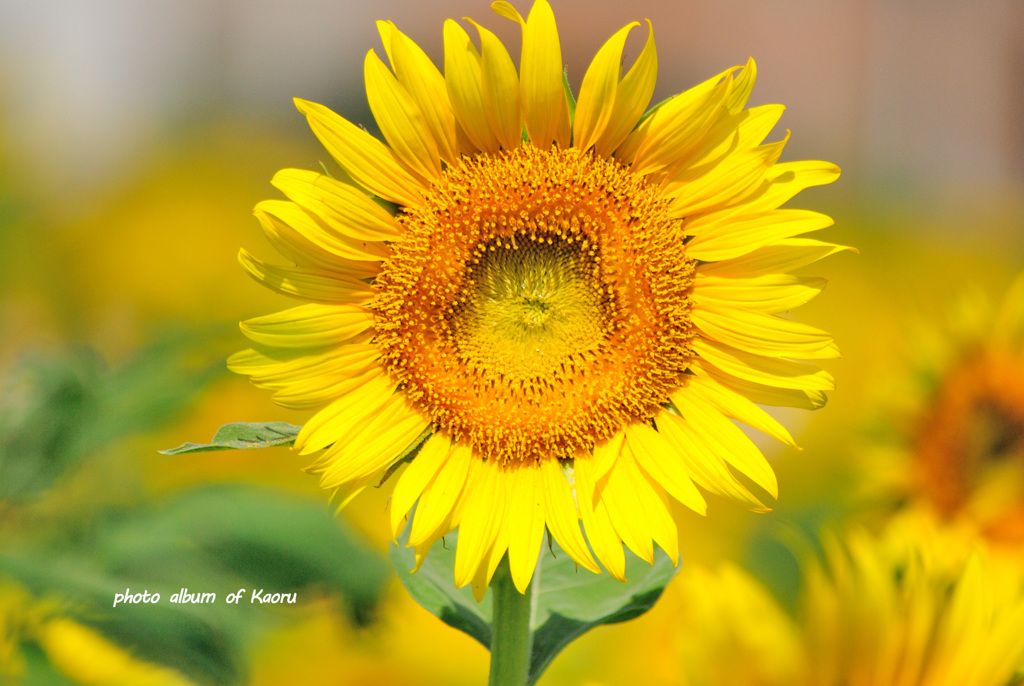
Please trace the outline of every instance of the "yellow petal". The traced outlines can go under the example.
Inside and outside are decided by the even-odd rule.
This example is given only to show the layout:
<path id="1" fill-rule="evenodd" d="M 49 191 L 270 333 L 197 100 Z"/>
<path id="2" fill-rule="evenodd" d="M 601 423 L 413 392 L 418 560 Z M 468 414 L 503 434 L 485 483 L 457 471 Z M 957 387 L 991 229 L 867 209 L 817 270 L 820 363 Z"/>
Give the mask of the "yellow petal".
<path id="1" fill-rule="evenodd" d="M 506 501 L 506 507 L 499 519 L 499 526 L 489 550 L 484 556 L 471 583 L 473 595 L 477 602 L 482 602 L 491 579 L 498 565 L 508 549 L 508 532 L 511 523 L 508 514 L 509 507 Z"/>
<path id="2" fill-rule="evenodd" d="M 563 64 L 554 14 L 546 0 L 536 0 L 525 23 L 517 13 L 512 17 L 508 11 L 515 12 L 513 7 L 504 8 L 504 15 L 517 20 L 522 24 L 523 30 L 520 70 L 520 88 L 524 121 L 531 143 L 542 149 L 548 150 L 553 142 L 563 149 L 570 146 L 570 125 L 568 104 L 563 84 Z"/>
<path id="3" fill-rule="evenodd" d="M 784 359 L 764 357 L 746 352 L 718 342 L 696 337 L 692 344 L 695 351 L 701 358 L 729 375 L 771 387 L 812 391 L 821 390 L 831 390 L 835 387 L 833 378 L 825 371 L 804 363 Z"/>
<path id="4" fill-rule="evenodd" d="M 756 65 L 754 60 L 751 56 L 748 61 L 736 79 L 726 105 L 729 112 L 735 114 L 743 109 L 748 99 L 754 85 L 756 78 Z"/>
<path id="5" fill-rule="evenodd" d="M 819 409 L 826 404 L 827 398 L 822 390 L 791 389 L 769 386 L 742 378 L 725 372 L 713 364 L 697 359 L 690 368 L 695 374 L 708 376 L 724 386 L 747 398 L 752 402 L 761 405 L 789 407 L 811 410 Z"/>
<path id="6" fill-rule="evenodd" d="M 294 383 L 275 392 L 272 397 L 275 403 L 290 409 L 309 409 L 318 408 L 330 403 L 352 391 L 372 379 L 385 373 L 383 368 L 376 362 L 360 374 L 348 377 L 327 377 L 305 383 Z"/>
<path id="7" fill-rule="evenodd" d="M 712 450 L 703 435 L 699 434 L 691 423 L 666 411 L 660 411 L 655 419 L 658 427 L 657 432 L 670 448 L 670 452 L 682 465 L 691 478 L 703 489 L 747 504 L 753 511 L 764 512 L 771 511 L 740 482 L 730 471 L 720 449 Z"/>
<path id="8" fill-rule="evenodd" d="M 342 258 L 318 246 L 280 219 L 269 214 L 258 206 L 254 213 L 269 242 L 280 254 L 299 266 L 310 267 L 345 275 L 358 280 L 373 278 L 380 272 L 381 264 L 375 261 L 356 261 Z M 388 249 L 383 246 L 379 246 L 384 252 Z"/>
<path id="9" fill-rule="evenodd" d="M 687 244 L 687 254 L 692 258 L 708 262 L 731 259 L 751 252 L 761 247 L 801 234 L 830 227 L 834 222 L 830 216 L 806 210 L 782 209 L 739 215 L 713 213 L 690 221 L 684 226 L 684 232 L 694 236 Z"/>
<path id="10" fill-rule="evenodd" d="M 543 485 L 539 466 L 532 464 L 524 464 L 503 475 L 506 479 L 511 477 L 507 517 L 508 521 L 508 551 L 511 576 L 516 587 L 521 593 L 525 591 L 531 580 L 537 561 L 545 528 L 545 515 Z"/>
<path id="11" fill-rule="evenodd" d="M 401 453 L 409 447 L 424 431 L 430 424 L 430 420 L 417 410 L 401 393 L 391 399 L 395 409 L 383 408 L 356 434 L 346 441 L 335 444 L 326 451 L 325 458 L 331 461 L 322 473 L 321 484 L 323 488 L 330 488 L 345 481 L 378 475 L 381 471 L 389 467 Z"/>
<path id="12" fill-rule="evenodd" d="M 751 210 L 773 209 L 780 206 L 805 188 L 832 183 L 840 176 L 840 167 L 828 162 L 818 161 L 797 161 L 777 164 L 766 173 L 764 185 L 749 197 L 746 201 Z"/>
<path id="13" fill-rule="evenodd" d="M 308 420 L 296 438 L 295 449 L 302 454 L 309 454 L 337 442 L 346 440 L 352 432 L 356 430 L 390 401 L 397 385 L 388 375 L 381 375 L 371 380 L 333 403 L 316 414 Z"/>
<path id="14" fill-rule="evenodd" d="M 444 25 L 445 61 L 445 77 L 446 87 L 452 106 L 457 121 L 471 143 L 482 152 L 491 153 L 497 152 L 500 146 L 499 140 L 489 122 L 484 104 L 481 69 L 481 58 L 466 32 L 454 20 L 448 19 Z"/>
<path id="15" fill-rule="evenodd" d="M 778 142 L 740 151 L 728 156 L 720 163 L 710 169 L 700 168 L 688 169 L 672 181 L 673 199 L 669 206 L 669 216 L 684 217 L 738 205 L 751 193 L 757 190 L 766 177 L 766 173 L 775 165 L 789 137 L 788 130 L 786 137 Z"/>
<path id="16" fill-rule="evenodd" d="M 510 150 L 520 147 L 522 139 L 522 124 L 520 107 L 519 78 L 512 60 L 504 46 L 493 33 L 467 18 L 478 30 L 481 43 L 480 69 L 481 99 L 488 124 L 495 137 L 503 148 Z"/>
<path id="17" fill-rule="evenodd" d="M 336 488 L 332 491 L 331 501 L 337 503 L 336 508 L 336 514 L 340 514 L 342 510 L 348 506 L 352 501 L 378 478 L 376 474 L 364 478 L 348 482 L 343 485 Z"/>
<path id="18" fill-rule="evenodd" d="M 323 354 L 303 354 L 298 357 L 277 355 L 273 358 L 255 350 L 242 351 L 231 356 L 228 360 L 228 368 L 237 373 L 249 375 L 252 383 L 259 388 L 275 391 L 273 398 L 280 405 L 296 409 L 307 409 L 321 406 L 334 400 L 384 371 L 379 364 L 379 349 L 375 346 L 354 344 L 331 349 Z"/>
<path id="19" fill-rule="evenodd" d="M 639 483 L 634 459 L 627 442 L 615 466 L 608 475 L 608 480 L 601 502 L 606 506 L 611 523 L 622 542 L 639 557 L 653 565 L 653 546 L 650 515 L 648 514 L 645 499 L 649 494 L 644 491 Z"/>
<path id="20" fill-rule="evenodd" d="M 319 348 L 339 344 L 373 327 L 373 314 L 360 306 L 350 305 L 327 306 L 312 304 L 301 306 L 273 314 L 246 320 L 239 325 L 244 335 L 255 343 L 272 348 L 299 349 Z"/>
<path id="21" fill-rule="evenodd" d="M 787 274 L 773 274 L 751 278 L 726 278 L 718 276 L 707 276 L 698 270 L 693 289 L 693 297 L 698 306 L 706 305 L 718 308 L 723 307 L 738 307 L 759 312 L 772 313 L 784 312 L 804 304 L 818 295 L 825 287 L 827 280 L 820 277 L 800 277 Z"/>
<path id="22" fill-rule="evenodd" d="M 325 224 L 294 202 L 275 200 L 268 200 L 258 203 L 254 211 L 257 217 L 267 214 L 272 215 L 287 225 L 323 252 L 340 259 L 335 259 L 328 263 L 332 266 L 346 260 L 361 261 L 382 261 L 390 256 L 390 251 L 381 243 L 351 238 L 333 231 Z"/>
<path id="23" fill-rule="evenodd" d="M 740 429 L 713 406 L 702 402 L 696 396 L 686 393 L 684 389 L 669 395 L 673 403 L 680 411 L 683 417 L 711 450 L 752 480 L 774 497 L 778 498 L 778 486 L 776 477 L 771 467 L 760 451 Z"/>
<path id="24" fill-rule="evenodd" d="M 676 178 L 689 169 L 711 168 L 737 152 L 750 149 L 762 143 L 778 122 L 785 109 L 783 105 L 765 105 L 760 107 L 744 110 L 734 115 L 723 118 L 702 136 L 702 140 L 674 162 L 665 172 L 667 178 Z M 675 182 L 670 181 L 665 185 L 664 194 L 671 196 L 676 194 Z"/>
<path id="25" fill-rule="evenodd" d="M 612 119 L 619 81 L 621 56 L 626 38 L 630 30 L 640 24 L 632 22 L 612 36 L 600 49 L 589 66 L 581 85 L 573 126 L 573 146 L 585 151 L 597 142 Z"/>
<path id="26" fill-rule="evenodd" d="M 599 156 L 609 157 L 619 147 L 634 128 L 646 109 L 654 92 L 657 76 L 657 55 L 651 22 L 647 19 L 648 31 L 648 38 L 644 48 L 633 66 L 618 85 L 611 117 L 605 129 L 595 143 L 595 149 Z"/>
<path id="27" fill-rule="evenodd" d="M 639 464 L 634 456 L 631 468 L 628 473 L 631 491 L 636 497 L 642 509 L 649 533 L 655 543 L 668 555 L 675 567 L 679 565 L 678 531 L 670 510 L 670 504 L 664 490 Z M 626 450 L 630 450 L 627 444 Z"/>
<path id="28" fill-rule="evenodd" d="M 409 173 L 391 150 L 372 136 L 322 105 L 295 98 L 296 107 L 307 119 L 313 132 L 332 156 L 355 181 L 371 192 L 391 202 L 412 207 L 422 205 L 422 193 L 427 181 Z"/>
<path id="29" fill-rule="evenodd" d="M 377 21 L 377 25 L 398 81 L 403 86 L 422 114 L 442 160 L 448 164 L 454 163 L 459 158 L 459 147 L 457 143 L 455 121 L 444 78 L 436 67 L 418 45 L 395 27 L 392 22 Z"/>
<path id="30" fill-rule="evenodd" d="M 725 114 L 725 103 L 733 86 L 732 68 L 662 103 L 631 132 L 615 152 L 615 157 L 625 164 L 631 164 L 635 174 L 646 175 L 672 165 L 702 140 L 705 133 L 713 127 Z"/>
<path id="31" fill-rule="evenodd" d="M 394 241 L 401 237 L 402 229 L 396 220 L 362 191 L 350 185 L 314 171 L 295 169 L 283 169 L 276 173 L 271 183 L 289 198 L 317 217 L 333 231 L 342 236 L 363 241 Z"/>
<path id="32" fill-rule="evenodd" d="M 760 431 L 795 449 L 800 449 L 788 431 L 781 424 L 746 397 L 707 377 L 702 376 L 688 375 L 685 386 L 679 392 L 692 394 L 712 405 L 725 415 Z"/>
<path id="33" fill-rule="evenodd" d="M 613 467 L 618 457 L 625 439 L 625 431 L 620 431 L 609 439 L 595 445 L 593 452 L 593 465 L 590 472 L 594 480 L 596 487 L 595 497 L 600 500 L 600 493 L 608 473 Z"/>
<path id="34" fill-rule="evenodd" d="M 705 263 L 698 267 L 698 276 L 703 275 L 733 279 L 737 277 L 759 277 L 780 272 L 787 272 L 814 262 L 836 253 L 848 250 L 857 251 L 852 247 L 802 238 L 792 238 L 778 241 L 737 257 L 722 261 Z"/>
<path id="35" fill-rule="evenodd" d="M 227 366 L 233 372 L 250 376 L 251 382 L 259 388 L 274 390 L 286 387 L 292 383 L 318 380 L 324 378 L 342 378 L 360 374 L 380 358 L 379 346 L 371 344 L 348 344 L 321 353 L 313 354 L 302 352 L 297 354 L 293 351 L 274 351 L 270 353 L 249 349 L 235 353 L 228 358 Z"/>
<path id="36" fill-rule="evenodd" d="M 613 527 L 609 518 L 606 504 L 602 501 L 596 503 L 594 497 L 595 483 L 590 472 L 592 466 L 587 459 L 575 459 L 573 470 L 576 483 L 576 492 L 581 517 L 588 541 L 595 555 L 609 574 L 620 581 L 625 581 L 625 558 L 621 540 Z"/>
<path id="37" fill-rule="evenodd" d="M 351 304 L 360 305 L 368 303 L 374 296 L 367 283 L 343 274 L 310 268 L 269 265 L 254 257 L 244 249 L 240 249 L 238 256 L 239 262 L 253 278 L 272 290 L 283 295 L 316 303 L 331 304 Z"/>
<path id="38" fill-rule="evenodd" d="M 626 434 L 632 454 L 640 465 L 648 473 L 677 500 L 687 507 L 700 514 L 705 515 L 707 508 L 706 501 L 694 485 L 684 463 L 680 459 L 677 452 L 658 431 L 646 424 L 634 423 L 627 427 Z"/>
<path id="39" fill-rule="evenodd" d="M 455 587 L 460 588 L 470 582 L 494 544 L 505 511 L 509 476 L 495 460 L 483 461 L 476 473 L 476 479 L 466 485 L 466 502 L 459 526 L 459 536 L 455 564 Z"/>
<path id="40" fill-rule="evenodd" d="M 691 320 L 706 337 L 757 355 L 803 359 L 829 359 L 839 357 L 840 353 L 831 336 L 824 331 L 796 322 L 771 315 L 736 308 L 705 306 L 692 310 Z"/>
<path id="41" fill-rule="evenodd" d="M 406 90 L 391 73 L 374 51 L 370 50 L 367 54 L 364 63 L 364 74 L 369 105 L 382 133 L 396 155 L 404 162 L 408 169 L 423 178 L 430 179 L 440 177 L 441 165 L 437 146 L 420 109 Z"/>
<path id="42" fill-rule="evenodd" d="M 471 460 L 480 461 L 472 457 L 472 448 L 462 443 L 452 447 L 444 463 L 422 492 L 414 517 L 409 539 L 409 545 L 417 546 L 432 538 L 432 534 L 451 515 L 466 484 Z"/>
<path id="43" fill-rule="evenodd" d="M 435 477 L 447 458 L 451 445 L 451 437 L 443 433 L 434 433 L 424 444 L 416 456 L 406 468 L 397 482 L 389 504 L 390 510 L 390 522 L 393 533 L 393 538 L 397 538 L 404 524 L 405 517 L 428 483 Z"/>
<path id="44" fill-rule="evenodd" d="M 545 520 L 551 533 L 562 548 L 577 564 L 595 573 L 600 573 L 600 569 L 591 555 L 579 527 L 579 513 L 574 499 L 575 485 L 569 482 L 560 463 L 556 460 L 541 460 L 540 465 L 541 477 L 542 481 L 541 486 L 545 501 Z"/>

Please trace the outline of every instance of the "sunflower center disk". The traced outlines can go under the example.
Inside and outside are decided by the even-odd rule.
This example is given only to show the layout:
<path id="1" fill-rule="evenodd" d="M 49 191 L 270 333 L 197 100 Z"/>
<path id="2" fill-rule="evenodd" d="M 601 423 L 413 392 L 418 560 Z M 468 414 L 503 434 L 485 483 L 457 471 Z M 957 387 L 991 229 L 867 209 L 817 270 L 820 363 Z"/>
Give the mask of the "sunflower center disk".
<path id="1" fill-rule="evenodd" d="M 407 232 L 376 280 L 375 326 L 384 364 L 412 402 L 433 419 L 435 426 L 471 443 L 485 459 L 530 460 L 570 457 L 615 434 L 631 421 L 648 421 L 667 398 L 692 358 L 689 295 L 696 263 L 687 257 L 677 221 L 668 217 L 655 189 L 617 163 L 573 150 L 542 151 L 527 145 L 518 150 L 466 159 L 448 169 L 419 208 L 406 208 L 398 215 Z"/>
<path id="2" fill-rule="evenodd" d="M 527 235 L 503 240 L 499 238 L 478 246 L 465 277 L 462 293 L 448 315 L 453 340 L 468 368 L 494 380 L 502 378 L 523 383 L 535 384 L 558 374 L 558 368 L 567 361 L 581 359 L 581 354 L 597 351 L 608 335 L 609 309 L 596 261 L 563 238 L 544 239 Z"/>

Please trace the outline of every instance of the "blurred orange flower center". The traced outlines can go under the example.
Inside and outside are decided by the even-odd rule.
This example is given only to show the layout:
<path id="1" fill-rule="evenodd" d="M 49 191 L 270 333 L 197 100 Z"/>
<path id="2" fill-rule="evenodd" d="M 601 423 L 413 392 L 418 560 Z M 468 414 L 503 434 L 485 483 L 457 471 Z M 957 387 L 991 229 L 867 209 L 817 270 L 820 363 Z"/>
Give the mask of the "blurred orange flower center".
<path id="1" fill-rule="evenodd" d="M 523 460 L 572 456 L 615 434 L 631 421 L 649 421 L 677 384 L 691 357 L 690 293 L 696 262 L 687 258 L 678 220 L 669 218 L 655 188 L 615 162 L 571 149 L 543 151 L 528 145 L 513 151 L 467 158 L 448 168 L 419 208 L 404 208 L 398 216 L 407 233 L 376 280 L 375 325 L 385 363 L 413 401 L 429 413 L 437 427 L 459 438 L 470 438 L 486 459 Z"/>
<path id="2" fill-rule="evenodd" d="M 961 508 L 992 466 L 1010 459 L 1021 461 L 1024 457 L 1024 366 L 1019 359 L 996 355 L 981 354 L 960 366 L 948 376 L 920 427 L 915 451 L 918 458 L 919 477 L 926 492 L 942 512 L 950 516 Z M 1020 540 L 1024 540 L 1024 505 L 1008 515 L 1006 525 L 1016 530 Z"/>

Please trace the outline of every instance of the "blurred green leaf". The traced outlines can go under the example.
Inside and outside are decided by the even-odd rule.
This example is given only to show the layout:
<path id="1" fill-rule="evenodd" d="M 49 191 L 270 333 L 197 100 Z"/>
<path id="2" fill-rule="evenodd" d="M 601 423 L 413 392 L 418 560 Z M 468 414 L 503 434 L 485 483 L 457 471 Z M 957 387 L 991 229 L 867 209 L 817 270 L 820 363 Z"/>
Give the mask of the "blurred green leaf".
<path id="1" fill-rule="evenodd" d="M 198 391 L 224 370 L 221 360 L 196 363 L 197 336 L 178 333 L 143 349 L 128 364 L 109 370 L 95 351 L 82 349 L 60 355 L 26 357 L 0 384 L 0 499 L 23 499 L 50 487 L 58 477 L 100 447 L 113 441 L 156 428 L 173 419 L 193 398 Z"/>
<path id="2" fill-rule="evenodd" d="M 239 422 L 222 425 L 217 431 L 210 444 L 202 444 L 187 442 L 175 448 L 159 451 L 162 454 L 167 455 L 236 449 L 258 449 L 292 445 L 302 427 L 282 422 Z"/>
<path id="3" fill-rule="evenodd" d="M 626 621 L 642 615 L 654 605 L 678 569 L 666 555 L 658 554 L 653 567 L 626 550 L 626 583 L 618 582 L 607 573 L 599 575 L 578 568 L 571 558 L 552 540 L 550 552 L 543 552 L 532 582 L 536 599 L 536 610 L 531 627 L 534 632 L 529 684 L 534 683 L 554 658 L 573 640 L 594 627 Z M 434 544 L 420 569 L 414 574 L 415 558 L 413 549 L 405 547 L 408 540 L 408 526 L 396 545 L 391 545 L 390 558 L 403 584 L 418 603 L 446 623 L 470 636 L 489 649 L 491 640 L 492 598 L 490 589 L 481 603 L 476 603 L 469 586 L 456 590 L 454 586 L 454 565 L 457 535 L 453 533 Z"/>
<path id="4" fill-rule="evenodd" d="M 174 498 L 161 505 L 110 511 L 93 524 L 89 531 L 58 551 L 40 546 L 0 552 L 0 576 L 12 577 L 39 597 L 58 597 L 68 603 L 80 621 L 93 626 L 117 644 L 128 646 L 142 659 L 171 666 L 202 681 L 229 685 L 244 679 L 243 647 L 250 637 L 289 607 L 253 605 L 251 592 L 296 593 L 298 603 L 329 592 L 341 598 L 355 622 L 368 622 L 389 576 L 385 561 L 358 543 L 321 502 L 245 486 L 206 487 Z M 171 596 L 181 589 L 218 594 L 213 604 L 171 604 Z M 128 591 L 162 594 L 158 603 L 113 605 L 114 595 Z M 245 588 L 239 604 L 227 604 L 226 596 Z"/>

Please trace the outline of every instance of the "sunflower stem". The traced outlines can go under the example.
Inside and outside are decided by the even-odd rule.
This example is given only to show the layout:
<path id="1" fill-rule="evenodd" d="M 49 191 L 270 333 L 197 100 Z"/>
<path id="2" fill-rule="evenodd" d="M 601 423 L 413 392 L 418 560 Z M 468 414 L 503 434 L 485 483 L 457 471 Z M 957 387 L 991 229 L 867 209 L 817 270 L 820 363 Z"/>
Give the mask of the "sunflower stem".
<path id="1" fill-rule="evenodd" d="M 489 686 L 526 686 L 529 676 L 533 637 L 531 626 L 531 617 L 533 610 L 533 591 L 540 569 L 535 570 L 534 578 L 523 594 L 513 584 L 507 554 L 499 564 L 490 586 L 493 594 L 493 614 Z"/>

